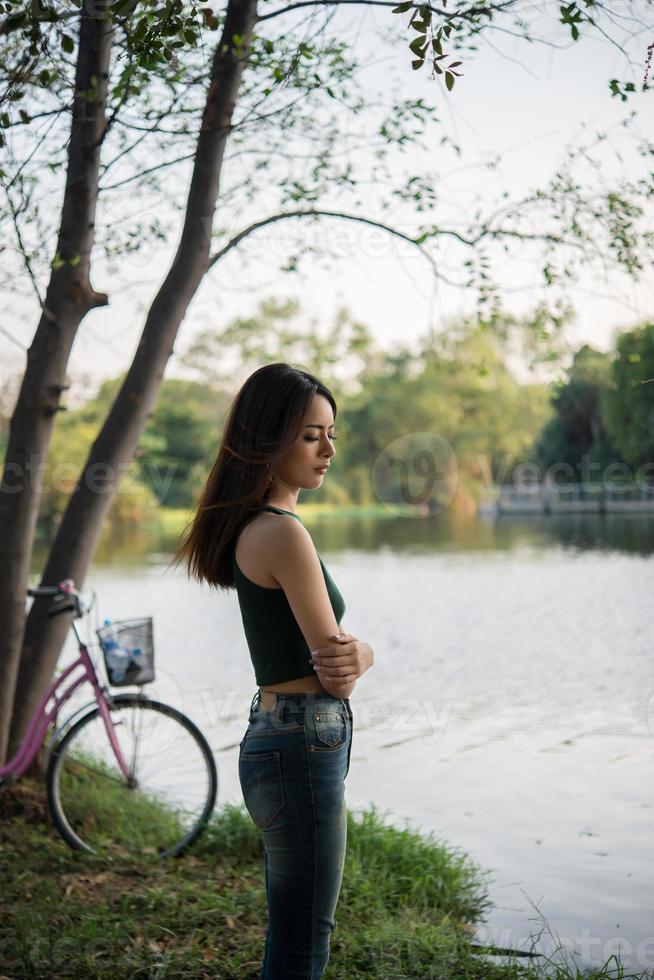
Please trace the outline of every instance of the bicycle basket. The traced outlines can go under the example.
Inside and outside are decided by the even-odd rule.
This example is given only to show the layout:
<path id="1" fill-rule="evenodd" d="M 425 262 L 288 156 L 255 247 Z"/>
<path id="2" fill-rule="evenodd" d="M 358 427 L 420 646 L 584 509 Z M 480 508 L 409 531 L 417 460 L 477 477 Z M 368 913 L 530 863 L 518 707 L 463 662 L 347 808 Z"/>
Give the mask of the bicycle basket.
<path id="1" fill-rule="evenodd" d="M 153 624 L 152 617 L 147 618 L 112 622 L 103 626 L 96 631 L 103 652 L 104 662 L 109 684 L 115 687 L 146 684 L 153 681 L 155 677 L 154 665 Z"/>

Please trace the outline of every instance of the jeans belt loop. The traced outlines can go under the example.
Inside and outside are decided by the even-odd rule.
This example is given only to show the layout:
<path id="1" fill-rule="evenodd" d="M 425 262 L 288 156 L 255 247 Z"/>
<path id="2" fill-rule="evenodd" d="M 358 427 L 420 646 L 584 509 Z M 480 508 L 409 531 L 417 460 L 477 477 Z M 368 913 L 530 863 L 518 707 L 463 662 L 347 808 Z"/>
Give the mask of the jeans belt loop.
<path id="1" fill-rule="evenodd" d="M 260 692 L 258 688 L 252 699 L 250 704 L 249 715 L 249 720 L 250 724 L 253 720 L 253 717 L 257 707 L 258 707 L 260 700 Z"/>
<path id="2" fill-rule="evenodd" d="M 260 705 L 264 711 L 271 711 L 277 708 L 278 702 L 278 697 L 276 693 L 262 690 L 260 693 Z"/>

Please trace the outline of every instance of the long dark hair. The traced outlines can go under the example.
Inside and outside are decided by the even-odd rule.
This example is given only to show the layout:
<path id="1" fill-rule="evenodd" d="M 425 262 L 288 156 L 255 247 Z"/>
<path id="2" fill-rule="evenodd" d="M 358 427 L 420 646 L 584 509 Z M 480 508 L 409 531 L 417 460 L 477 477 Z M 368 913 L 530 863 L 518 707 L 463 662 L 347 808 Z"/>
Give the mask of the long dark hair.
<path id="1" fill-rule="evenodd" d="M 276 466 L 300 434 L 304 419 L 314 396 L 319 393 L 328 399 L 336 419 L 337 408 L 333 393 L 312 374 L 284 363 L 272 363 L 257 369 L 243 384 L 230 407 L 219 451 L 201 494 L 194 517 L 185 529 L 171 565 L 186 562 L 188 574 L 217 588 L 227 589 L 235 587 L 232 560 L 235 542 L 241 530 L 265 504 L 270 494 Z"/>

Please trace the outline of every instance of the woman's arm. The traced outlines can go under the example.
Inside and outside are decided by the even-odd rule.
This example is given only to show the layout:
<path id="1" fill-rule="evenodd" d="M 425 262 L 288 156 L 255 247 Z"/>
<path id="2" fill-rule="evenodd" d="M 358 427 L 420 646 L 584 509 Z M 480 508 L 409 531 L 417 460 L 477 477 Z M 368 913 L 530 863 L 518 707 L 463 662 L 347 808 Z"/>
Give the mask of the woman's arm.
<path id="1" fill-rule="evenodd" d="M 340 631 L 332 607 L 320 562 L 311 537 L 303 525 L 293 520 L 273 522 L 262 544 L 266 552 L 267 564 L 272 574 L 283 589 L 292 611 L 311 652 L 334 643 L 332 637 Z M 323 679 L 315 672 L 322 686 L 329 693 L 338 698 L 348 698 L 356 683 L 356 679 L 338 680 Z"/>
<path id="2" fill-rule="evenodd" d="M 321 677 L 320 682 L 325 691 L 335 697 L 341 699 L 346 699 L 350 697 L 356 686 L 356 680 L 348 683 L 329 682 Z"/>
<path id="3" fill-rule="evenodd" d="M 316 675 L 325 690 L 335 698 L 349 698 L 357 684 L 357 677 L 353 680 L 340 680 L 336 678 L 331 678 L 325 677 L 322 671 L 317 670 Z"/>

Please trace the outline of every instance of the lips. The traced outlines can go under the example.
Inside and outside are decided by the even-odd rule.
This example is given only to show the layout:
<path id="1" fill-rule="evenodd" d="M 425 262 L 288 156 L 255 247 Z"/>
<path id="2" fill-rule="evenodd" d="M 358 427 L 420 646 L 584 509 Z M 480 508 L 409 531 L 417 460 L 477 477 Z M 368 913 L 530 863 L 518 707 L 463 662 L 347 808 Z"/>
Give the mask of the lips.
<path id="1" fill-rule="evenodd" d="M 316 468 L 316 471 L 319 472 L 324 473 L 329 468 L 329 464 L 325 465 L 327 466 Z"/>

